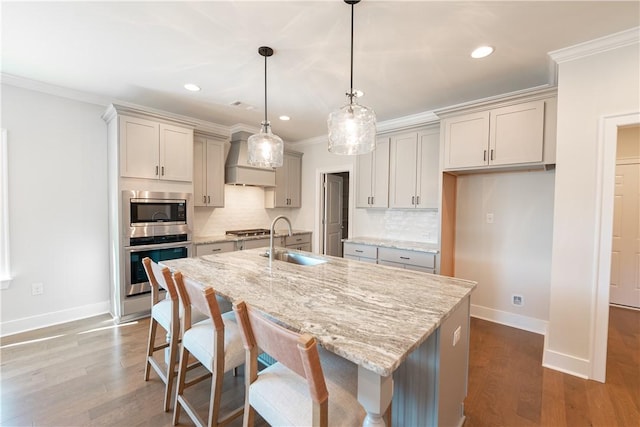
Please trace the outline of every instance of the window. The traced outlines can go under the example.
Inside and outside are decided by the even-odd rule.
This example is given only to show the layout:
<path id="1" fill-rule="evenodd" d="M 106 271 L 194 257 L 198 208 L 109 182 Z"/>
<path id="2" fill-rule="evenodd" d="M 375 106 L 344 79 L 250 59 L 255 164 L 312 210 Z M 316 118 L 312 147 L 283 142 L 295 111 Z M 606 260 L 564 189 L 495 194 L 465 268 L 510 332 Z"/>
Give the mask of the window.
<path id="1" fill-rule="evenodd" d="M 7 133 L 6 129 L 1 129 L 0 150 L 0 289 L 4 289 L 8 288 L 11 280 L 10 272 L 9 255 L 9 220 L 8 215 L 9 211 L 8 204 L 8 166 L 7 143 Z"/>

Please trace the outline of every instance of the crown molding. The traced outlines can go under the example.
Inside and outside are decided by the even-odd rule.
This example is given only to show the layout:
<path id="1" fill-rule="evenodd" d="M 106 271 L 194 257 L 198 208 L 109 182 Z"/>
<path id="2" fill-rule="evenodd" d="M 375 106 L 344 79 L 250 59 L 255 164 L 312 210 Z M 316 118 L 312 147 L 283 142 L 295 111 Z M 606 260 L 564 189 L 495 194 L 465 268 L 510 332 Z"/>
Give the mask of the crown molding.
<path id="1" fill-rule="evenodd" d="M 549 52 L 548 55 L 558 64 L 575 60 L 627 46 L 640 43 L 640 27 L 635 27 L 626 30 L 589 41 Z"/>
<path id="2" fill-rule="evenodd" d="M 82 102 L 105 107 L 113 102 L 112 98 L 104 96 L 72 89 L 26 78 L 5 73 L 0 73 L 0 83 L 25 89 L 48 94 Z"/>

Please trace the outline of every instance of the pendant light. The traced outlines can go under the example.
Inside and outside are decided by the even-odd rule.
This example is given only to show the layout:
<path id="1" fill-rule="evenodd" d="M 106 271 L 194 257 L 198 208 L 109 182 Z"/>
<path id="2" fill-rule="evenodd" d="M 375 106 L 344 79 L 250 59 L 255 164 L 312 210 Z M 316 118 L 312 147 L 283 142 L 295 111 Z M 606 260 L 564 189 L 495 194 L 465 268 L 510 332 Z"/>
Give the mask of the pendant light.
<path id="1" fill-rule="evenodd" d="M 375 149 L 376 139 L 376 117 L 374 111 L 357 103 L 358 91 L 354 90 L 353 85 L 353 59 L 354 13 L 354 5 L 360 2 L 360 0 L 344 0 L 344 2 L 351 6 L 351 71 L 350 90 L 346 95 L 348 98 L 348 103 L 338 110 L 330 113 L 328 120 L 328 149 L 330 153 L 349 155 L 356 155 L 370 152 Z"/>
<path id="2" fill-rule="evenodd" d="M 273 55 L 274 51 L 269 47 L 263 46 L 258 49 L 258 53 L 265 58 L 265 97 L 264 120 L 261 124 L 261 129 L 259 133 L 251 135 L 248 139 L 248 163 L 253 166 L 262 167 L 281 167 L 283 164 L 283 151 L 284 147 L 283 140 L 278 136 L 272 133 L 270 125 L 267 116 L 267 58 Z"/>

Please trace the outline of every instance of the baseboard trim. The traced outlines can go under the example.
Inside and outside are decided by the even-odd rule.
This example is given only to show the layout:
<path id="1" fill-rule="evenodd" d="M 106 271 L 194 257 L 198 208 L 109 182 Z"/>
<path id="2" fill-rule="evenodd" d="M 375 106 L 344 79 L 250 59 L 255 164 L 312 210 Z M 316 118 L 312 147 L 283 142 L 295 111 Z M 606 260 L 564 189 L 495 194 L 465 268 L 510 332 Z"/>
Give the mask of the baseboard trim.
<path id="1" fill-rule="evenodd" d="M 565 354 L 548 349 L 548 345 L 547 336 L 545 336 L 542 366 L 551 369 L 585 379 L 590 379 L 589 373 L 591 369 L 591 364 L 589 360 Z"/>
<path id="2" fill-rule="evenodd" d="M 493 322 L 539 334 L 544 335 L 547 333 L 548 321 L 512 313 L 472 304 L 470 312 L 471 316 L 477 318 Z"/>
<path id="3" fill-rule="evenodd" d="M 39 315 L 4 322 L 0 322 L 0 336 L 3 337 L 32 330 L 55 325 L 107 313 L 109 313 L 110 307 L 109 300 L 102 302 L 76 307 L 70 309 L 47 313 Z"/>

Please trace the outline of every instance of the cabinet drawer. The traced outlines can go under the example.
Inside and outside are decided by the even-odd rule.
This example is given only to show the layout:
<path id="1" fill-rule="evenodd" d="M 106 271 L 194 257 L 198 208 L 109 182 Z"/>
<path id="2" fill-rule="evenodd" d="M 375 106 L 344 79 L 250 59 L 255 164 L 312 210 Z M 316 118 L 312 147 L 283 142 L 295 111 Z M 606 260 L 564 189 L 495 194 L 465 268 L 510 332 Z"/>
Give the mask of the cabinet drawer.
<path id="1" fill-rule="evenodd" d="M 406 265 L 410 265 L 427 268 L 428 269 L 435 269 L 435 254 L 415 251 L 387 248 L 379 248 L 378 253 L 378 258 L 379 260 L 405 264 Z"/>
<path id="2" fill-rule="evenodd" d="M 350 243 L 344 243 L 344 247 L 343 252 L 344 255 L 349 255 L 357 257 L 363 257 L 377 259 L 377 247 L 373 246 Z"/>
<path id="3" fill-rule="evenodd" d="M 235 242 L 222 242 L 218 243 L 204 244 L 196 245 L 196 256 L 200 256 L 214 254 L 219 253 L 230 252 L 235 250 Z"/>
<path id="4" fill-rule="evenodd" d="M 311 252 L 311 244 L 309 243 L 302 243 L 300 244 L 288 245 L 287 248 L 292 249 L 300 250 L 302 251 Z"/>
<path id="5" fill-rule="evenodd" d="M 290 236 L 285 236 L 285 245 L 288 246 L 297 245 L 301 245 L 307 243 L 311 244 L 311 234 L 309 233 L 304 233 L 306 234 L 301 234 Z"/>

